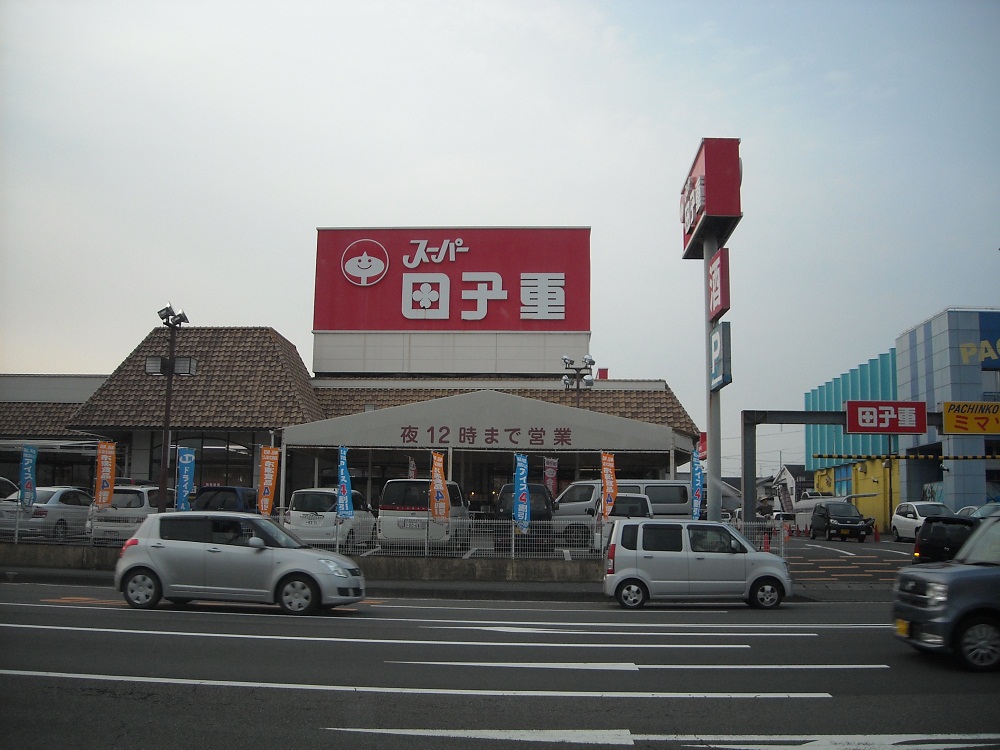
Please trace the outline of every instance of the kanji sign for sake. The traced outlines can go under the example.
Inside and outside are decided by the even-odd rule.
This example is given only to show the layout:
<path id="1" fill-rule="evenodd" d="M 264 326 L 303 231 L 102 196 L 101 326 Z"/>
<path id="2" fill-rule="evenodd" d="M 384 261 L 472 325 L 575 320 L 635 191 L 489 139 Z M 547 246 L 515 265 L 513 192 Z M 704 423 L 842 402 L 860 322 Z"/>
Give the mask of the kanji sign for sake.
<path id="1" fill-rule="evenodd" d="M 922 434 L 927 432 L 926 403 L 914 401 L 846 401 L 846 432 L 850 434 Z"/>
<path id="2" fill-rule="evenodd" d="M 316 279 L 313 330 L 318 331 L 590 331 L 590 232 L 589 228 L 399 228 L 391 229 L 318 229 Z"/>

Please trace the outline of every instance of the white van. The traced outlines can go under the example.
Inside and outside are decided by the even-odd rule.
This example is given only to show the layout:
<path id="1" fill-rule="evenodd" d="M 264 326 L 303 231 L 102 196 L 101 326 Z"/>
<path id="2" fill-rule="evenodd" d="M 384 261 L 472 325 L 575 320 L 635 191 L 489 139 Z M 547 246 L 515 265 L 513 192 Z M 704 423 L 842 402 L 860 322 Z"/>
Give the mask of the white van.
<path id="1" fill-rule="evenodd" d="M 783 598 L 792 595 L 792 582 L 787 563 L 781 557 L 757 550 L 742 535 L 725 523 L 661 518 L 657 519 L 625 519 L 615 521 L 605 556 L 606 570 L 603 587 L 605 595 L 615 598 L 623 608 L 636 609 L 652 599 L 680 600 L 691 599 L 742 599 L 752 607 L 771 609 L 779 606 Z"/>
<path id="2" fill-rule="evenodd" d="M 599 479 L 571 483 L 557 498 L 558 507 L 553 516 L 553 532 L 557 539 L 562 538 L 568 546 L 587 546 L 595 533 L 597 510 L 600 504 L 602 483 Z M 667 479 L 639 480 L 626 479 L 617 481 L 617 493 L 646 495 L 649 499 L 655 517 L 666 516 L 682 518 L 692 518 L 692 503 L 690 482 L 686 480 Z"/>
<path id="3" fill-rule="evenodd" d="M 450 503 L 449 519 L 446 523 L 433 518 L 430 512 L 429 499 L 431 484 L 430 479 L 393 479 L 386 482 L 379 502 L 376 535 L 378 543 L 390 546 L 394 544 L 407 545 L 445 546 L 459 550 L 469 550 L 471 535 L 470 515 L 468 505 L 457 483 L 450 481 L 446 482 Z"/>
<path id="4" fill-rule="evenodd" d="M 338 488 L 310 488 L 293 491 L 282 524 L 291 532 L 308 544 L 327 546 L 338 551 L 343 550 L 353 551 L 374 541 L 375 517 L 363 495 L 358 490 L 352 490 L 352 503 L 354 514 L 352 518 L 338 516 Z"/>

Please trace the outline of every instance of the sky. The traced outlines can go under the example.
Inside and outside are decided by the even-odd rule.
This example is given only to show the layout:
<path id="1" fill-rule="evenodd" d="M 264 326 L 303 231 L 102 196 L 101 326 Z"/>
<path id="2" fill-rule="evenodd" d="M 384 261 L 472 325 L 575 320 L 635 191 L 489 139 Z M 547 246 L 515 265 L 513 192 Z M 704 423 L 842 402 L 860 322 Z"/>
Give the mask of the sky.
<path id="1" fill-rule="evenodd" d="M 706 424 L 703 265 L 682 258 L 679 195 L 702 137 L 740 138 L 743 218 L 730 239 L 733 382 L 721 392 L 723 475 L 739 474 L 741 410 L 802 410 L 804 393 L 893 347 L 896 337 L 948 307 L 1000 307 L 1000 1 L 816 0 L 795 2 L 519 0 L 277 1 L 268 0 L 0 0 L 0 373 L 110 374 L 154 327 L 166 300 L 185 310 L 194 326 L 271 326 L 295 344 L 307 367 L 312 367 L 312 313 L 317 227 L 591 226 L 591 355 L 616 378 L 664 379 L 702 430 Z M 758 427 L 758 476 L 804 460 L 803 427 Z"/>

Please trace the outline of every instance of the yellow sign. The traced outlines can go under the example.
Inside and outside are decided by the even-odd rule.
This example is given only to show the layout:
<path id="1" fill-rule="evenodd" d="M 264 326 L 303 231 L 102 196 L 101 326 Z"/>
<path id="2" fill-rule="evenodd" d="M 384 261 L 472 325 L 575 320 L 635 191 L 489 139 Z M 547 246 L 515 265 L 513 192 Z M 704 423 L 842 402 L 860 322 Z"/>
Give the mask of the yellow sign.
<path id="1" fill-rule="evenodd" d="M 448 522 L 450 515 L 450 498 L 445 478 L 444 465 L 444 454 L 432 452 L 432 468 L 429 503 L 431 514 L 434 519 L 441 522 Z"/>
<path id="2" fill-rule="evenodd" d="M 942 414 L 943 418 L 943 434 L 966 434 L 973 435 L 1000 434 L 1000 402 L 944 402 Z"/>

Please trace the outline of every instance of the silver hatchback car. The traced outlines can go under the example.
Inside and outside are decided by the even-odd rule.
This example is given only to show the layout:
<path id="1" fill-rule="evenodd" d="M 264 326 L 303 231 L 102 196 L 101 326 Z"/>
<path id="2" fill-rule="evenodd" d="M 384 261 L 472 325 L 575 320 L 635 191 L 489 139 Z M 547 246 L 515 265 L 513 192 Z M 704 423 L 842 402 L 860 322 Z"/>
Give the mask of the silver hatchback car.
<path id="1" fill-rule="evenodd" d="M 623 608 L 636 609 L 652 599 L 676 600 L 741 599 L 753 607 L 768 609 L 778 607 L 784 597 L 792 595 L 792 582 L 787 564 L 783 559 L 770 553 L 759 551 L 737 531 L 725 523 L 661 518 L 657 519 L 623 519 L 615 521 L 606 553 L 606 571 L 603 588 L 605 594 L 616 599 Z"/>
<path id="2" fill-rule="evenodd" d="M 150 515 L 124 544 L 115 569 L 115 585 L 130 606 L 142 609 L 154 608 L 162 597 L 173 603 L 186 603 L 195 599 L 276 604 L 288 614 L 310 614 L 325 606 L 337 606 L 361 601 L 366 597 L 363 573 L 354 561 L 342 555 L 309 547 L 270 519 L 253 514 L 220 511 L 192 512 Z"/>

